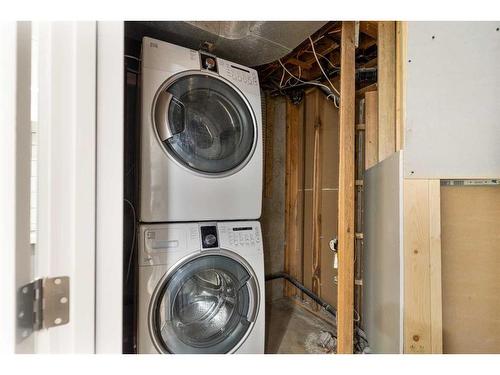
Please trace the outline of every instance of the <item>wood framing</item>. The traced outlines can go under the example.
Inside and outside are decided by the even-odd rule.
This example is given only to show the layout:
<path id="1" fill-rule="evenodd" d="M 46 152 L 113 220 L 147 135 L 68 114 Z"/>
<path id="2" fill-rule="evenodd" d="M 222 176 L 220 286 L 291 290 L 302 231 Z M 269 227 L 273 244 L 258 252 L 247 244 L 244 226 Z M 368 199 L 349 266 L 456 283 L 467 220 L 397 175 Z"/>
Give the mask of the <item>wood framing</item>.
<path id="1" fill-rule="evenodd" d="M 442 353 L 442 321 L 441 298 L 441 240 L 440 217 L 440 180 L 412 180 L 406 179 L 404 183 L 404 206 L 403 210 L 404 222 L 404 353 Z"/>
<path id="2" fill-rule="evenodd" d="M 354 42 L 355 36 L 355 23 L 350 21 L 343 21 L 342 26 L 341 49 L 341 69 L 340 89 L 341 96 L 340 113 L 339 158 L 339 223 L 338 238 L 339 242 L 338 253 L 339 262 L 338 281 L 338 314 L 337 318 L 338 324 L 338 342 L 337 353 L 353 353 L 353 312 L 354 290 L 354 240 L 355 230 L 354 226 L 355 174 L 355 46 Z"/>
<path id="3" fill-rule="evenodd" d="M 442 308 L 441 255 L 441 217 L 440 180 L 429 180 L 429 233 L 430 287 L 430 294 L 431 310 L 430 314 L 431 320 L 431 353 L 443 353 L 442 326 Z"/>
<path id="4" fill-rule="evenodd" d="M 398 21 L 396 24 L 396 120 L 395 118 L 396 124 L 396 151 L 403 149 L 404 141 L 405 111 L 405 103 L 406 99 L 405 82 L 406 78 L 405 71 L 407 56 L 407 22 L 403 21 Z"/>
<path id="5" fill-rule="evenodd" d="M 285 272 L 295 277 L 301 278 L 300 265 L 301 259 L 299 239 L 299 216 L 298 212 L 299 190 L 300 183 L 299 179 L 300 131 L 300 107 L 287 100 L 286 103 L 286 168 L 285 187 L 286 191 L 285 200 Z M 285 282 L 284 296 L 291 296 L 296 294 L 296 288 Z"/>
<path id="6" fill-rule="evenodd" d="M 357 90 L 356 93 L 357 96 L 361 96 L 368 92 L 370 92 L 377 91 L 378 85 L 377 83 L 373 83 L 369 85 L 364 87 Z"/>
<path id="7" fill-rule="evenodd" d="M 365 94 L 365 169 L 370 168 L 378 162 L 378 94 L 376 90 Z"/>
<path id="8" fill-rule="evenodd" d="M 375 39 L 377 39 L 378 22 L 368 21 L 361 21 L 360 24 L 360 29 L 359 27 L 360 32 L 364 33 L 370 36 Z"/>
<path id="9" fill-rule="evenodd" d="M 392 21 L 379 22 L 378 29 L 378 61 L 378 103 L 379 107 L 378 116 L 379 142 L 378 148 L 379 152 L 378 160 L 382 161 L 396 151 L 396 54 L 396 23 Z"/>

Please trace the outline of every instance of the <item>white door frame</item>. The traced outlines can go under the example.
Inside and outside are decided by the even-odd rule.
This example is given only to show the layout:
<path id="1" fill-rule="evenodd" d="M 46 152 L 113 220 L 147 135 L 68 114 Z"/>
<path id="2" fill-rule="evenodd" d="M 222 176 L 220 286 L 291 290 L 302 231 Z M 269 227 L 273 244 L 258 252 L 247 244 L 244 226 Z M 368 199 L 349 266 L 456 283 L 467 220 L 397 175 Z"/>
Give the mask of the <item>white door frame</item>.
<path id="1" fill-rule="evenodd" d="M 30 116 L 31 58 L 32 35 L 30 22 L 0 23 L 0 81 L 3 85 L 0 95 L 0 122 L 3 126 L 0 141 L 0 212 L 2 219 L 0 229 L 0 299 L 4 307 L 0 311 L 0 352 L 47 353 L 122 353 L 123 185 L 123 103 L 124 99 L 123 66 L 124 22 L 40 22 L 39 27 L 39 94 L 37 191 L 38 231 L 37 242 L 33 251 L 30 244 L 31 126 Z M 68 324 L 35 333 L 16 344 L 16 293 L 20 287 L 39 277 L 70 276 L 70 318 Z"/>
<path id="2" fill-rule="evenodd" d="M 32 281 L 33 272 L 31 259 L 32 255 L 29 233 L 30 225 L 30 173 L 31 153 L 25 151 L 31 149 L 30 98 L 31 72 L 31 22 L 0 22 L 0 81 L 2 85 L 0 92 L 0 121 L 2 132 L 0 139 L 0 212 L 2 216 L 0 228 L 0 300 L 2 304 L 0 311 L 0 353 L 29 353 L 34 351 L 33 335 L 16 344 L 16 292 L 20 287 Z"/>
<path id="3" fill-rule="evenodd" d="M 97 24 L 97 160 L 96 263 L 96 353 L 122 353 L 123 280 L 123 194 L 124 128 L 124 22 L 99 22 Z"/>
<path id="4" fill-rule="evenodd" d="M 68 324 L 59 327 L 39 331 L 36 337 L 36 353 L 95 353 L 94 319 L 95 303 L 95 198 L 96 108 L 96 22 L 39 22 L 39 53 L 38 184 L 38 233 L 35 254 L 35 278 L 61 276 L 70 276 L 70 320 Z"/>

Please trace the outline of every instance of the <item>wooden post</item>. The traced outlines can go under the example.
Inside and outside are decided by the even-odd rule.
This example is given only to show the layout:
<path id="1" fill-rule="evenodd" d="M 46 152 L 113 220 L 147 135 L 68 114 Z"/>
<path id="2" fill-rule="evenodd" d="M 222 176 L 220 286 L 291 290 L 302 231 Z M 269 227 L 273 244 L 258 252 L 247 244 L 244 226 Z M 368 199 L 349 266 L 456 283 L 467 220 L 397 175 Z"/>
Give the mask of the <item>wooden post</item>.
<path id="1" fill-rule="evenodd" d="M 379 22 L 378 29 L 378 39 L 377 43 L 378 49 L 377 53 L 378 69 L 378 102 L 379 106 L 378 117 L 379 141 L 378 150 L 379 148 L 379 155 L 378 160 L 381 161 L 390 156 L 396 151 L 396 26 L 394 21 L 386 21 L 384 22 Z"/>
<path id="2" fill-rule="evenodd" d="M 365 170 L 378 163 L 378 95 L 377 91 L 373 91 L 365 93 Z"/>
<path id="3" fill-rule="evenodd" d="M 355 47 L 354 43 L 355 35 L 355 22 L 345 20 L 342 24 L 341 47 L 340 109 L 339 160 L 339 221 L 338 238 L 339 242 L 338 253 L 339 262 L 338 277 L 338 309 L 337 324 L 338 342 L 337 353 L 353 353 L 353 312 L 354 290 L 354 226 L 355 174 Z"/>
<path id="4" fill-rule="evenodd" d="M 403 149 L 404 141 L 404 135 L 405 107 L 406 95 L 405 86 L 406 74 L 405 70 L 407 57 L 407 21 L 398 21 L 396 24 L 396 151 Z"/>
<path id="5" fill-rule="evenodd" d="M 440 180 L 422 180 L 404 179 L 404 186 L 404 327 L 404 353 L 442 353 L 442 316 L 441 293 L 441 238 L 440 215 Z"/>

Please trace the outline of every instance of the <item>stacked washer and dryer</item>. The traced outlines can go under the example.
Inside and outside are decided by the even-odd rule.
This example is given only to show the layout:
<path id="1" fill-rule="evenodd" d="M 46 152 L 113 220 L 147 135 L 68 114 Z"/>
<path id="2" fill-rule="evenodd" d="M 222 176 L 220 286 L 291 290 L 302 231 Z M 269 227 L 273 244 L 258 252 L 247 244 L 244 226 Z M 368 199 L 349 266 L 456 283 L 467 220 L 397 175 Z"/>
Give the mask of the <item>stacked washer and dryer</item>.
<path id="1" fill-rule="evenodd" d="M 205 53 L 145 37 L 142 46 L 141 150 L 138 309 L 138 353 L 264 353 L 264 267 L 262 237 L 258 219 L 261 213 L 262 171 L 262 123 L 260 90 L 256 71 Z"/>

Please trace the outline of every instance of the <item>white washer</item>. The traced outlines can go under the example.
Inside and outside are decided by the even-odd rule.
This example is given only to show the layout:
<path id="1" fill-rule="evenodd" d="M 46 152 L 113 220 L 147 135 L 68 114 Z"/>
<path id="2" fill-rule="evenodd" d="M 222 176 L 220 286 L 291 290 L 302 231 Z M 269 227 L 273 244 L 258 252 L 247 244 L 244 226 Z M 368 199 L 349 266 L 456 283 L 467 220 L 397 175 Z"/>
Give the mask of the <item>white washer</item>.
<path id="1" fill-rule="evenodd" d="M 264 262 L 260 223 L 252 221 L 234 222 L 159 224 L 141 225 L 139 235 L 138 333 L 138 353 L 184 353 L 197 354 L 236 353 L 264 354 L 265 314 Z"/>
<path id="2" fill-rule="evenodd" d="M 142 72 L 141 157 L 141 197 L 140 218 L 141 222 L 155 222 L 258 219 L 261 213 L 262 174 L 262 124 L 260 91 L 257 71 L 210 55 L 146 37 L 143 39 L 141 68 Z"/>

